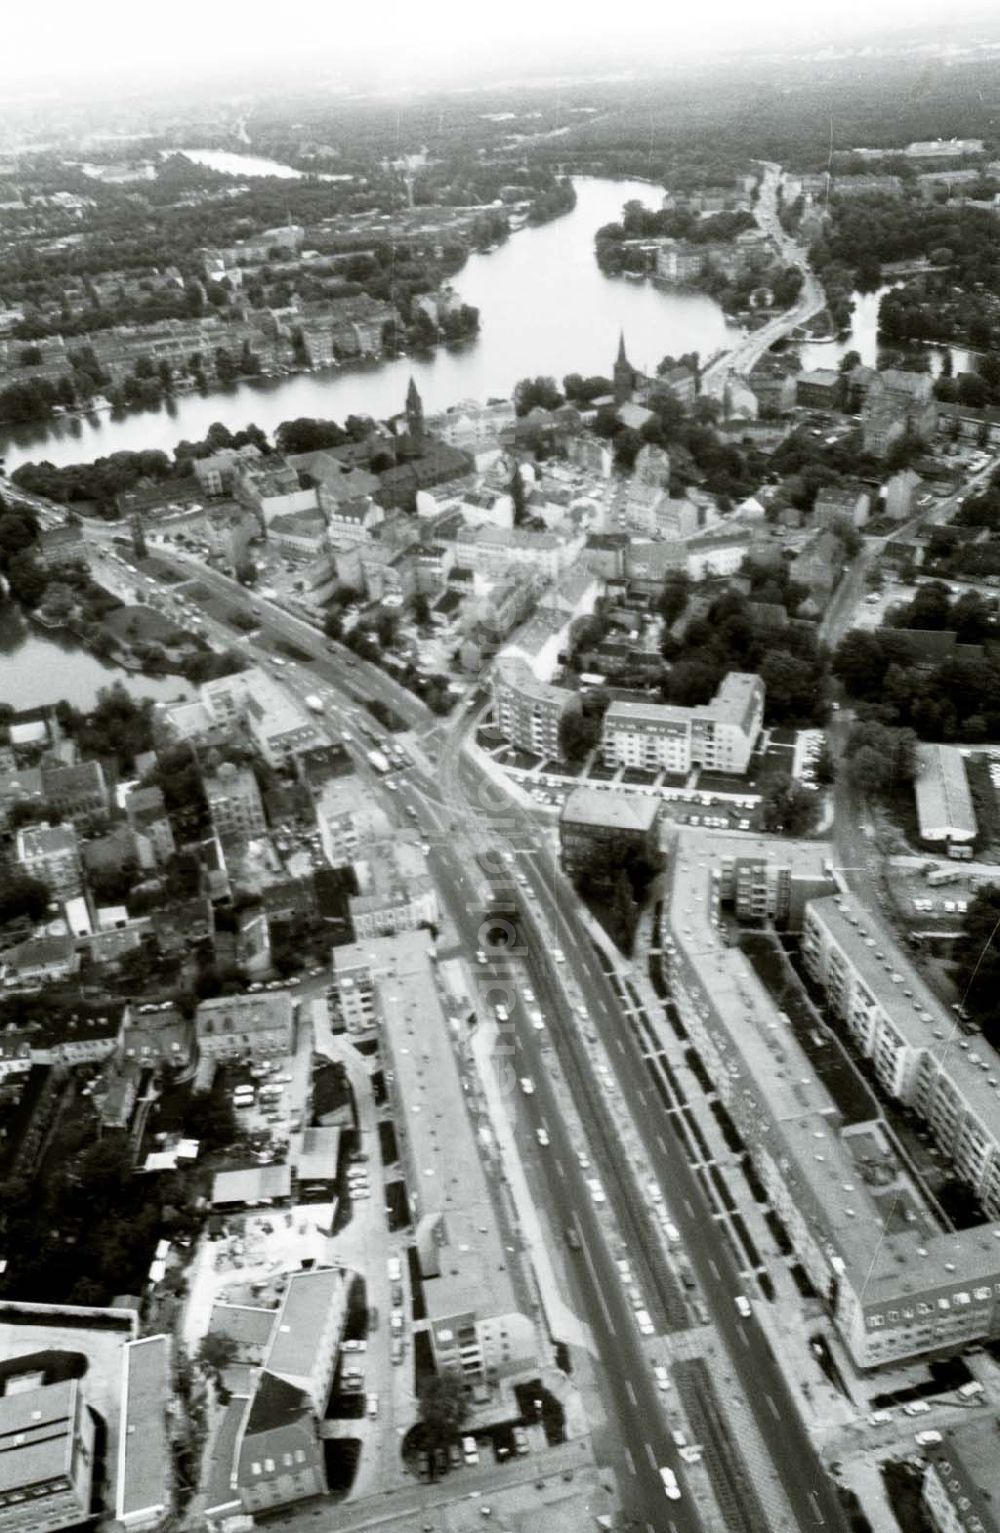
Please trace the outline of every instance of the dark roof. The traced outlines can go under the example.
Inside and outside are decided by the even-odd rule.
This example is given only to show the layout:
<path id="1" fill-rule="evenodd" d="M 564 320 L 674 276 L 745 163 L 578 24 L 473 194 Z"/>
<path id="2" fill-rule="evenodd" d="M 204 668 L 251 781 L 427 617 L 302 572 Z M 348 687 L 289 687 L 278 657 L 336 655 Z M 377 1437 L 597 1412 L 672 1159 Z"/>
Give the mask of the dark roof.
<path id="1" fill-rule="evenodd" d="M 246 1436 L 255 1435 L 297 1423 L 303 1415 L 311 1415 L 311 1405 L 304 1393 L 269 1371 L 263 1370 L 252 1402 L 245 1429 Z"/>

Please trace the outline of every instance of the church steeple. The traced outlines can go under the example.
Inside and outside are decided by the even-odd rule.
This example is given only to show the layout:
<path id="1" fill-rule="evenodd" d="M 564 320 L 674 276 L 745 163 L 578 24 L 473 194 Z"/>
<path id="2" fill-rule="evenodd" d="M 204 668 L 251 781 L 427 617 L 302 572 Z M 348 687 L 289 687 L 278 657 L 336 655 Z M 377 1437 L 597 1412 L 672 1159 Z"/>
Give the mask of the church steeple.
<path id="1" fill-rule="evenodd" d="M 618 352 L 614 365 L 613 374 L 613 389 L 615 404 L 620 405 L 625 403 L 631 398 L 635 385 L 635 373 L 628 360 L 626 352 L 623 331 L 621 331 Z"/>
<path id="2" fill-rule="evenodd" d="M 409 435 L 417 442 L 422 441 L 424 432 L 424 418 L 422 401 L 414 380 L 411 374 L 407 391 L 405 410 Z"/>

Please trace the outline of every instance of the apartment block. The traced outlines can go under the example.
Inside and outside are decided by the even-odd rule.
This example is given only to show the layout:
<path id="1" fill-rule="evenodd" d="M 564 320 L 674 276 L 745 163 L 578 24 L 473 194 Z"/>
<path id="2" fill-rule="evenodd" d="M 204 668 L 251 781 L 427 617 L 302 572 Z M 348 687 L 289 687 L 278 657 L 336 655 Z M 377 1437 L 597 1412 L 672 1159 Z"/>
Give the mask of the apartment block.
<path id="1" fill-rule="evenodd" d="M 498 733 L 518 748 L 548 759 L 558 759 L 561 755 L 560 735 L 563 719 L 582 711 L 578 693 L 539 680 L 525 659 L 500 654 L 495 662 L 491 678 L 493 697 L 493 724 Z"/>
<path id="2" fill-rule="evenodd" d="M 51 827 L 45 824 L 22 827 L 16 834 L 16 857 L 23 871 L 45 883 L 54 895 L 66 900 L 79 895 L 82 889 L 81 861 L 75 828 L 71 825 L 59 825 Z"/>
<path id="3" fill-rule="evenodd" d="M 883 1120 L 846 1121 L 798 1041 L 792 1027 L 744 955 L 725 940 L 718 920 L 722 883 L 711 838 L 683 830 L 671 865 L 664 938 L 672 989 L 691 1038 L 753 1160 L 755 1169 L 806 1273 L 825 1303 L 857 1367 L 872 1368 L 1000 1335 L 1000 1224 L 988 1223 L 956 1231 L 943 1225 L 935 1206 L 928 1202 Z M 918 1080 L 918 1065 L 905 1048 L 872 1043 L 882 1080 L 901 1086 Z M 845 902 L 825 896 L 808 904 L 803 945 L 815 954 L 822 935 L 812 917 Z M 904 965 L 885 976 L 889 989 L 910 1005 L 911 979 Z M 831 958 L 813 956 L 813 973 L 837 967 Z M 933 1017 L 914 1022 L 933 1036 Z M 850 979 L 844 974 L 838 982 L 850 996 Z"/>
<path id="4" fill-rule="evenodd" d="M 882 1088 L 916 1112 L 928 1126 L 939 1148 L 979 1198 L 988 1217 L 1000 1219 L 1000 1057 L 984 1039 L 959 1036 L 953 1018 L 879 929 L 870 929 L 865 911 L 850 896 L 812 902 L 806 914 L 801 951 L 809 973 L 825 989 L 832 1011 L 844 1022 L 861 1053 L 871 1061 Z"/>
<path id="5" fill-rule="evenodd" d="M 229 762 L 223 762 L 215 775 L 203 778 L 203 785 L 213 826 L 221 841 L 234 840 L 243 841 L 265 835 L 267 828 L 261 796 L 255 775 L 250 768 L 240 768 Z"/>
<path id="6" fill-rule="evenodd" d="M 202 1001 L 196 1011 L 195 1026 L 198 1048 L 202 1055 L 218 1058 L 229 1058 L 251 1055 L 279 1058 L 291 1054 L 295 1041 L 295 1006 L 287 990 L 222 996 Z"/>
<path id="7" fill-rule="evenodd" d="M 572 790 L 567 796 L 559 817 L 560 863 L 570 879 L 585 871 L 592 876 L 605 864 L 610 878 L 622 867 L 624 859 L 632 852 L 652 859 L 657 850 L 657 830 L 662 806 L 658 799 L 633 794 L 610 792 L 582 786 Z"/>
<path id="8" fill-rule="evenodd" d="M 76 1379 L 29 1388 L 12 1388 L 10 1379 L 0 1400 L 0 1533 L 52 1533 L 84 1522 L 90 1517 L 94 1468 L 95 1421 L 86 1404 L 81 1381 Z"/>
<path id="9" fill-rule="evenodd" d="M 742 773 L 746 771 L 762 727 L 765 692 L 763 681 L 752 673 L 733 673 L 725 677 L 712 701 L 695 707 L 656 703 L 616 701 L 610 705 L 603 720 L 602 747 L 605 764 L 610 767 L 628 767 L 686 775 L 695 765 L 708 770 Z"/>
<path id="10" fill-rule="evenodd" d="M 268 763 L 276 768 L 291 762 L 298 753 L 315 745 L 319 738 L 315 723 L 290 695 L 259 667 L 253 668 L 205 683 L 200 690 L 201 701 L 208 713 L 210 721 L 222 726 L 244 727 Z"/>

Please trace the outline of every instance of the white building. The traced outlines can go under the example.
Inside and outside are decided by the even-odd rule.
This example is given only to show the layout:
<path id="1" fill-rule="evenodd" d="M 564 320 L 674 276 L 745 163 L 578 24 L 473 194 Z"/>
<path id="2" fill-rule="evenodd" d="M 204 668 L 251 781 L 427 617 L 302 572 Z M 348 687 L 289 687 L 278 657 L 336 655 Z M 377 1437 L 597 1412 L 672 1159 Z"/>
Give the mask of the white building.
<path id="1" fill-rule="evenodd" d="M 762 727 L 765 692 L 763 682 L 755 674 L 734 672 L 725 677 L 712 701 L 692 708 L 671 704 L 612 702 L 603 719 L 602 745 L 605 764 L 610 767 L 628 767 L 685 775 L 696 765 L 708 770 L 739 773 L 746 771 Z"/>

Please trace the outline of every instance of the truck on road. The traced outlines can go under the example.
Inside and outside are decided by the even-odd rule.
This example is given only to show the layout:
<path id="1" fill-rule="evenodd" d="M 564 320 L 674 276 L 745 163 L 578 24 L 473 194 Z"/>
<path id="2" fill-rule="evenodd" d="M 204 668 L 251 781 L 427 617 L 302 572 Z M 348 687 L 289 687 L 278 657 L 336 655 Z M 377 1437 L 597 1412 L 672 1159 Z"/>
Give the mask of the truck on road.
<path id="1" fill-rule="evenodd" d="M 390 764 L 386 756 L 381 750 L 375 749 L 369 749 L 366 753 L 366 758 L 373 769 L 381 775 L 386 775 L 390 770 Z"/>

